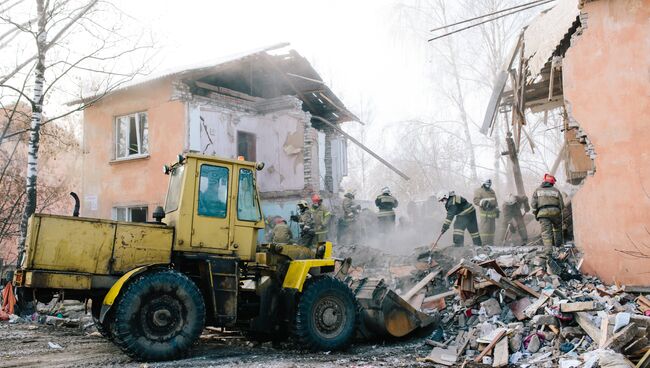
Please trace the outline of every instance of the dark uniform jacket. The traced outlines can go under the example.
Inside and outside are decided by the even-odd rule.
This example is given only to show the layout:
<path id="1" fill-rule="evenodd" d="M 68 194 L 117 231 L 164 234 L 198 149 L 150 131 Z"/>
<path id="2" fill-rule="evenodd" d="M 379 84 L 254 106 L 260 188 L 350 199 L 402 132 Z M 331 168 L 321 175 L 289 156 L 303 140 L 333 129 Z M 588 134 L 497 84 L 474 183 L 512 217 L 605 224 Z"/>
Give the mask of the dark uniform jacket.
<path id="1" fill-rule="evenodd" d="M 443 231 L 446 231 L 450 226 L 455 216 L 461 216 L 471 214 L 475 212 L 474 206 L 461 196 L 457 195 L 452 195 L 454 196 L 449 197 L 445 204 L 445 208 L 447 211 L 447 215 L 444 223 L 443 224 Z"/>
<path id="2" fill-rule="evenodd" d="M 547 182 L 544 182 L 533 192 L 532 197 L 531 206 L 533 210 L 533 214 L 538 218 L 559 217 L 564 206 L 563 199 L 560 191 L 551 184 Z"/>
<path id="3" fill-rule="evenodd" d="M 394 215 L 394 208 L 398 207 L 398 200 L 389 194 L 382 194 L 377 196 L 374 204 L 378 207 L 379 211 L 378 215 L 379 217 L 384 216 Z"/>

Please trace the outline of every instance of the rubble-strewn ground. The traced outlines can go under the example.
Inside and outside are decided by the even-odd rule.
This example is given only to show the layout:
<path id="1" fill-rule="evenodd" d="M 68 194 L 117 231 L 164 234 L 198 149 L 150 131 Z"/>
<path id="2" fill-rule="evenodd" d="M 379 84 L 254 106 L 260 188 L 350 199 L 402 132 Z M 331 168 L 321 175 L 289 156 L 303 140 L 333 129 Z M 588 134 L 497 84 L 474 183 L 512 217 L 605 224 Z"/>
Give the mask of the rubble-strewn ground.
<path id="1" fill-rule="evenodd" d="M 45 325 L 13 324 L 1 323 L 0 328 L 0 367 L 29 367 L 33 366 L 54 367 L 198 367 L 222 367 L 245 366 L 270 368 L 275 367 L 399 367 L 430 366 L 430 364 L 418 363 L 416 357 L 426 355 L 430 348 L 422 344 L 421 339 L 414 338 L 398 343 L 355 344 L 346 351 L 326 353 L 311 353 L 299 351 L 290 347 L 274 348 L 269 344 L 253 344 L 241 339 L 218 339 L 202 340 L 191 352 L 187 359 L 167 362 L 145 364 L 133 361 L 110 342 L 102 337 L 90 336 L 76 328 L 57 327 Z M 60 345 L 64 349 L 53 349 L 48 346 L 48 341 Z"/>
<path id="2" fill-rule="evenodd" d="M 411 247 L 410 252 L 390 253 L 362 246 L 339 248 L 338 257 L 351 257 L 354 261 L 350 277 L 382 277 L 399 294 L 404 295 L 430 272 L 437 275 L 426 287 L 415 291 L 409 303 L 427 313 L 439 313 L 440 323 L 409 338 L 387 342 L 358 342 L 341 352 L 303 352 L 289 342 L 279 346 L 249 342 L 235 332 L 225 332 L 209 327 L 186 359 L 159 363 L 141 363 L 133 361 L 96 332 L 84 305 L 73 301 L 53 302 L 48 305 L 39 304 L 38 314 L 23 317 L 11 316 L 11 323 L 0 323 L 0 368 L 37 366 L 56 367 L 116 366 L 135 367 L 208 367 L 227 366 L 294 367 L 437 367 L 510 366 L 543 367 L 634 367 L 631 362 L 643 362 L 639 367 L 650 368 L 650 296 L 622 285 L 605 286 L 596 277 L 582 276 L 571 265 L 578 265 L 580 256 L 574 246 L 568 245 L 558 251 L 559 266 L 546 267 L 546 259 L 537 247 L 443 247 L 436 249 L 431 260 L 425 248 Z"/>

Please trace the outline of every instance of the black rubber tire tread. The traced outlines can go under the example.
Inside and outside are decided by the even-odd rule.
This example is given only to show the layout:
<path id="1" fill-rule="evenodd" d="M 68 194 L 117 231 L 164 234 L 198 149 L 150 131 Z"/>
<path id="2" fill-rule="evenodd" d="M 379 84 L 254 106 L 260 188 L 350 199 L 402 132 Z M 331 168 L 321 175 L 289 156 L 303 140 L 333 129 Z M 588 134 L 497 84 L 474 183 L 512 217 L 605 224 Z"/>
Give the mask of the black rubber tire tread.
<path id="1" fill-rule="evenodd" d="M 102 324 L 98 319 L 93 316 L 93 320 L 95 327 L 100 334 L 104 337 L 111 341 L 113 340 L 111 332 L 109 327 L 106 326 L 108 325 L 106 322 L 108 322 L 106 319 L 104 324 L 103 322 Z"/>
<path id="2" fill-rule="evenodd" d="M 141 275 L 131 283 L 120 297 L 114 312 L 114 318 L 110 326 L 113 341 L 129 356 L 139 361 L 154 361 L 171 360 L 183 357 L 187 354 L 190 348 L 198 339 L 203 330 L 205 321 L 205 306 L 203 298 L 196 284 L 186 276 L 176 271 L 170 269 L 166 269 Z M 166 294 L 176 298 L 182 305 L 186 312 L 181 332 L 162 342 L 156 342 L 140 333 L 140 324 L 138 320 L 141 305 L 151 294 L 156 295 Z"/>
<path id="3" fill-rule="evenodd" d="M 294 322 L 294 336 L 300 348 L 316 351 L 318 350 L 323 351 L 340 350 L 348 346 L 355 335 L 359 319 L 359 315 L 358 304 L 353 293 L 346 284 L 338 279 L 328 276 L 322 276 L 309 280 L 306 284 L 303 292 L 298 303 L 296 316 Z M 328 339 L 322 337 L 315 331 L 315 327 L 311 317 L 313 308 L 320 299 L 328 295 L 334 295 L 341 299 L 345 304 L 345 312 L 349 317 L 346 321 L 344 328 L 336 337 Z"/>

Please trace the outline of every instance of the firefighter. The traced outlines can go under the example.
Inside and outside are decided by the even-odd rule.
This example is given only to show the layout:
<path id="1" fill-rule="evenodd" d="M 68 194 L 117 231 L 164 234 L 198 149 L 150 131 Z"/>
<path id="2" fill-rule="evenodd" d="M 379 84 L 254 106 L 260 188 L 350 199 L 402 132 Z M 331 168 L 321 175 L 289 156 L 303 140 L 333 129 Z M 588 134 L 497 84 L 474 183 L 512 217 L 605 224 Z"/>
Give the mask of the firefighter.
<path id="1" fill-rule="evenodd" d="M 276 222 L 272 232 L 272 243 L 282 243 L 286 244 L 291 242 L 291 238 L 292 236 L 291 231 L 285 219 L 281 217 L 275 219 L 275 223 Z"/>
<path id="2" fill-rule="evenodd" d="M 499 216 L 499 211 L 498 204 L 495 192 L 491 187 L 492 183 L 491 179 L 486 179 L 479 188 L 475 190 L 473 204 L 479 208 L 480 226 L 480 234 L 483 245 L 494 245 L 494 240 L 496 224 L 496 220 Z"/>
<path id="3" fill-rule="evenodd" d="M 300 239 L 299 240 L 299 244 L 309 247 L 313 246 L 314 237 L 313 224 L 313 220 L 312 216 L 308 203 L 304 200 L 300 200 L 297 205 L 298 213 L 291 215 L 291 220 L 298 223 Z"/>
<path id="4" fill-rule="evenodd" d="M 378 212 L 377 216 L 380 228 L 380 231 L 385 232 L 394 228 L 395 224 L 395 215 L 394 208 L 398 208 L 398 200 L 394 197 L 392 195 L 388 187 L 384 187 L 382 190 L 380 195 L 376 197 L 375 204 L 378 208 Z"/>
<path id="5" fill-rule="evenodd" d="M 475 246 L 482 246 L 482 243 L 478 228 L 476 216 L 476 212 L 473 205 L 460 195 L 456 195 L 453 191 L 441 191 L 436 196 L 438 201 L 444 203 L 447 214 L 446 218 L 442 226 L 441 234 L 444 234 L 449 228 L 455 217 L 453 236 L 453 242 L 454 246 L 464 246 L 464 231 L 467 229 Z"/>
<path id="6" fill-rule="evenodd" d="M 531 205 L 533 213 L 541 226 L 541 234 L 544 248 L 544 252 L 549 260 L 552 253 L 553 246 L 560 246 L 562 243 L 562 212 L 564 208 L 563 198 L 560 192 L 554 185 L 556 181 L 555 177 L 549 174 L 545 174 L 542 184 L 533 192 Z"/>
<path id="7" fill-rule="evenodd" d="M 341 238 L 344 242 L 350 241 L 354 244 L 357 240 L 358 234 L 357 223 L 358 217 L 361 210 L 361 206 L 355 202 L 355 194 L 352 190 L 345 193 L 342 203 L 343 217 L 340 222 Z"/>
<path id="8" fill-rule="evenodd" d="M 317 194 L 313 194 L 311 198 L 312 202 L 312 206 L 310 210 L 313 221 L 315 240 L 317 243 L 326 241 L 329 225 L 331 214 L 326 207 L 322 204 L 322 198 Z"/>
<path id="9" fill-rule="evenodd" d="M 526 196 L 516 196 L 511 193 L 509 193 L 506 197 L 502 206 L 502 218 L 497 237 L 497 242 L 503 242 L 507 231 L 510 227 L 510 232 L 514 234 L 515 230 L 519 235 L 522 246 L 528 243 L 528 236 L 521 209 L 527 201 Z"/>

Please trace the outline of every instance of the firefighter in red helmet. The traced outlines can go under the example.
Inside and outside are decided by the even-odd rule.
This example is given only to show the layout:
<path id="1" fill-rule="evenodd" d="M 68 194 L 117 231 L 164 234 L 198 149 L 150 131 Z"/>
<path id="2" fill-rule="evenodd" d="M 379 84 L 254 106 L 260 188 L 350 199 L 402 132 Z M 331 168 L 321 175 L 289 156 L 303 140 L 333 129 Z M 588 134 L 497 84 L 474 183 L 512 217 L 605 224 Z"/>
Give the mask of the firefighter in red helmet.
<path id="1" fill-rule="evenodd" d="M 550 174 L 545 174 L 541 185 L 533 192 L 531 205 L 533 213 L 540 224 L 542 231 L 541 235 L 546 256 L 549 260 L 552 253 L 553 246 L 562 246 L 562 213 L 564 206 L 562 195 L 558 189 L 554 187 L 556 180 L 554 176 Z"/>

